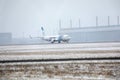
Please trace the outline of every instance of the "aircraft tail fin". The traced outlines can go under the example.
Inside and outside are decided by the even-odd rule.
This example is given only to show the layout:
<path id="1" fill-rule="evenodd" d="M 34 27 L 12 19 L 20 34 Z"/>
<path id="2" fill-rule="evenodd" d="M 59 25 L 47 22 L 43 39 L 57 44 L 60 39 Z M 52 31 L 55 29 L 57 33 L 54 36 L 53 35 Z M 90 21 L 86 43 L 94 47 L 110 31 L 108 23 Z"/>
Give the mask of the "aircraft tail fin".
<path id="1" fill-rule="evenodd" d="M 44 28 L 42 26 L 41 28 L 42 32 L 42 36 L 45 36 Z"/>
<path id="2" fill-rule="evenodd" d="M 41 27 L 41 30 L 44 31 L 44 29 L 45 28 Z"/>

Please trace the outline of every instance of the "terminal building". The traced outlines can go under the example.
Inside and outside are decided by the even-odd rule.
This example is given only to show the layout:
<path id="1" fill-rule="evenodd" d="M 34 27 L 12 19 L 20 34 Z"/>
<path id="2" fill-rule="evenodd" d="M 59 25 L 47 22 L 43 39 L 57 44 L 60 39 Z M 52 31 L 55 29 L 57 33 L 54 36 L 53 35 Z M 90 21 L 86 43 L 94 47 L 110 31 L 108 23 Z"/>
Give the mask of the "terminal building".
<path id="1" fill-rule="evenodd" d="M 120 41 L 120 25 L 113 25 L 109 26 L 104 26 L 90 27 L 86 27 L 74 28 L 70 28 L 62 29 L 60 30 L 60 34 L 67 34 L 71 36 L 71 38 L 70 42 L 116 42 Z"/>

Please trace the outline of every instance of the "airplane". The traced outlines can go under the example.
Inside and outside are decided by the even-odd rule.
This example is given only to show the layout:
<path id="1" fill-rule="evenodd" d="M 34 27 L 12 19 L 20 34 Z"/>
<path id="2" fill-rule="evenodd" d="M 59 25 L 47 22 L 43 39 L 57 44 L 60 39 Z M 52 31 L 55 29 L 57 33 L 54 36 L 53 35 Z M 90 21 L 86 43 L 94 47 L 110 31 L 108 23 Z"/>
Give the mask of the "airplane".
<path id="1" fill-rule="evenodd" d="M 41 26 L 42 33 L 42 37 L 38 37 L 41 38 L 43 40 L 48 41 L 52 43 L 58 42 L 59 43 L 64 42 L 68 43 L 71 38 L 69 35 L 61 35 L 49 36 L 45 36 L 44 28 L 42 27 Z M 30 35 L 30 37 L 31 37 L 31 36 Z"/>

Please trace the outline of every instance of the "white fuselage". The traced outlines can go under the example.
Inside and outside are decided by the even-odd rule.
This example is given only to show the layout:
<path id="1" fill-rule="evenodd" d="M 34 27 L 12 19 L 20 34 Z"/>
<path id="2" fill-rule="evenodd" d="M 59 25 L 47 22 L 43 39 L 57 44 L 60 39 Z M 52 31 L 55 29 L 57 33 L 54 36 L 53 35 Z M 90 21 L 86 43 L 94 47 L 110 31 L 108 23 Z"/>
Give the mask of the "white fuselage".
<path id="1" fill-rule="evenodd" d="M 66 35 L 57 35 L 55 36 L 43 36 L 42 40 L 43 39 L 44 40 L 52 42 L 50 43 L 59 42 L 57 43 L 66 42 L 70 42 L 68 41 L 72 38 L 70 36 Z"/>

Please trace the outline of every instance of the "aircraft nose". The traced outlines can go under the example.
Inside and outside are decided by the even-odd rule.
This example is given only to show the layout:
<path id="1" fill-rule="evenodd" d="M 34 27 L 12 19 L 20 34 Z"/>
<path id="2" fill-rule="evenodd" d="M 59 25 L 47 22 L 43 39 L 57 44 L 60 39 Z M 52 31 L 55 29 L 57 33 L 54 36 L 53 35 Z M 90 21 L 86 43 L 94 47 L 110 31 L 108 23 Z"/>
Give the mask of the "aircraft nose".
<path id="1" fill-rule="evenodd" d="M 71 39 L 71 37 L 69 36 L 67 36 L 66 39 Z"/>
<path id="2" fill-rule="evenodd" d="M 68 39 L 71 39 L 70 35 L 69 37 L 68 35 Z"/>

